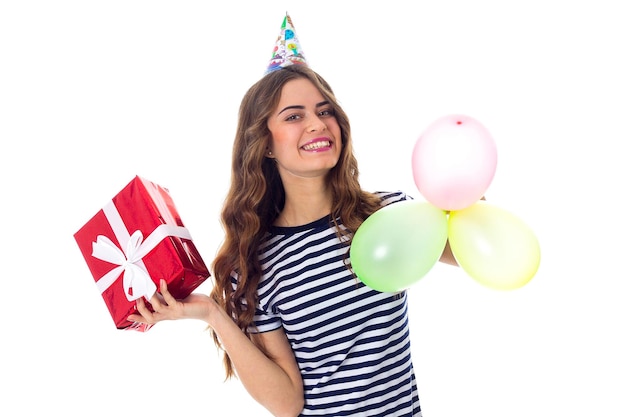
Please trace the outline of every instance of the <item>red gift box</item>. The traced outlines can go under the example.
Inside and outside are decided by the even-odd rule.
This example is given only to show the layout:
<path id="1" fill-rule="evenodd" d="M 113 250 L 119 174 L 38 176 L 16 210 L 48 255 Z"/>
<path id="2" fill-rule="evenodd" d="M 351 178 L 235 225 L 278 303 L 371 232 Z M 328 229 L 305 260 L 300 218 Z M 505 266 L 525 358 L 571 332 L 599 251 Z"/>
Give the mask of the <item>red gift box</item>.
<path id="1" fill-rule="evenodd" d="M 117 328 L 146 331 L 152 326 L 130 323 L 126 318 L 135 311 L 136 299 L 144 297 L 149 301 L 158 289 L 159 279 L 165 279 L 172 295 L 178 299 L 185 298 L 211 275 L 207 268 L 182 221 L 167 189 L 137 176 L 81 228 L 73 235 L 93 276 Z"/>

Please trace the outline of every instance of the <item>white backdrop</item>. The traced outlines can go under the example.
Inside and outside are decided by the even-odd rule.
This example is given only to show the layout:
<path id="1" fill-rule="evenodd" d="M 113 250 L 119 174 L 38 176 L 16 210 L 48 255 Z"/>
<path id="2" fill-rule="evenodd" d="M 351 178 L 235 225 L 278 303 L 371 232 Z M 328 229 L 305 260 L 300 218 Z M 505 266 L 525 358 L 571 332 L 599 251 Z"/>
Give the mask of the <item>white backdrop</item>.
<path id="1" fill-rule="evenodd" d="M 425 417 L 625 416 L 626 365 L 624 332 L 625 296 L 623 188 L 626 95 L 623 14 L 618 0 L 500 2 L 495 0 L 430 2 L 361 2 L 358 9 L 345 2 L 62 1 L 3 2 L 0 6 L 0 178 L 2 190 L 2 335 L 0 415 L 128 416 L 210 415 L 267 415 L 242 389 L 238 381 L 224 382 L 220 360 L 202 322 L 162 322 L 145 334 L 116 331 L 72 235 L 137 173 L 170 189 L 183 220 L 208 264 L 222 240 L 219 213 L 228 182 L 230 153 L 239 102 L 247 88 L 262 75 L 286 10 L 290 13 L 309 63 L 330 82 L 351 118 L 364 187 L 371 190 L 404 190 L 420 199 L 412 178 L 410 152 L 419 133 L 440 116 L 460 112 L 480 120 L 491 132 L 498 146 L 498 168 L 486 195 L 489 201 L 518 215 L 534 230 L 541 244 L 542 263 L 529 285 L 507 293 L 480 286 L 459 269 L 439 264 L 410 290 L 411 327 L 415 368 Z M 209 282 L 198 289 L 208 293 Z"/>

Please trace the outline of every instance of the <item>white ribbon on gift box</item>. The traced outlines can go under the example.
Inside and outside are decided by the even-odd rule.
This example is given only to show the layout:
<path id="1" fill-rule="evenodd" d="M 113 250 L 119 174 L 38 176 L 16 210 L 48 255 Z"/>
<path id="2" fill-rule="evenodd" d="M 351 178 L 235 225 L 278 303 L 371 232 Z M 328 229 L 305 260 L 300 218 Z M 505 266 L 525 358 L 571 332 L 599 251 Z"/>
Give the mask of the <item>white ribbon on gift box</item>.
<path id="1" fill-rule="evenodd" d="M 185 227 L 167 224 L 160 224 L 144 241 L 142 232 L 138 229 L 130 235 L 114 203 L 111 201 L 103 207 L 103 211 L 121 247 L 126 247 L 125 252 L 117 246 L 107 237 L 103 235 L 97 235 L 96 242 L 92 242 L 92 256 L 118 266 L 107 273 L 95 283 L 102 294 L 118 279 L 124 271 L 123 285 L 128 301 L 133 301 L 143 296 L 149 300 L 155 293 L 157 289 L 156 285 L 149 275 L 142 258 L 152 250 L 164 239 L 170 236 L 183 238 L 191 240 L 190 234 Z"/>

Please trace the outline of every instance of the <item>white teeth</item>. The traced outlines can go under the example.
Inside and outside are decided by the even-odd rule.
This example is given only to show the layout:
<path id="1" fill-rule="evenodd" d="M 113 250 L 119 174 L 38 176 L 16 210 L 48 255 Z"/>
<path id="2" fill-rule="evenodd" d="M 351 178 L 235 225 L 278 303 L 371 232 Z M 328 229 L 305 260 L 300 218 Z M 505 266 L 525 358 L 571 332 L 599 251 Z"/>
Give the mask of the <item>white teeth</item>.
<path id="1" fill-rule="evenodd" d="M 330 146 L 330 142 L 328 141 L 319 141 L 314 143 L 303 146 L 303 149 L 306 150 L 313 150 L 325 147 L 329 147 Z"/>

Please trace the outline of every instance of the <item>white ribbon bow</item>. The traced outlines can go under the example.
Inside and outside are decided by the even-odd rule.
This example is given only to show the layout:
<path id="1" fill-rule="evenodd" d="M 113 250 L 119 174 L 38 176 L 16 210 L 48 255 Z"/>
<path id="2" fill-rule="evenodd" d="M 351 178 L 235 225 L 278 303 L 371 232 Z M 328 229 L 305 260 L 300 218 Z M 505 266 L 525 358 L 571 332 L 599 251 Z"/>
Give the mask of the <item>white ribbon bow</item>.
<path id="1" fill-rule="evenodd" d="M 123 287 L 128 301 L 133 301 L 144 296 L 149 300 L 155 293 L 157 289 L 156 285 L 150 276 L 144 264 L 142 259 L 164 239 L 169 236 L 192 239 L 186 228 L 176 225 L 160 224 L 144 241 L 142 232 L 138 230 L 134 231 L 132 235 L 129 234 L 114 204 L 112 202 L 103 208 L 105 214 L 121 246 L 126 246 L 125 252 L 105 235 L 98 235 L 96 241 L 92 243 L 92 256 L 99 259 L 113 264 L 117 266 L 107 273 L 96 282 L 101 294 L 114 283 L 123 272 Z"/>

